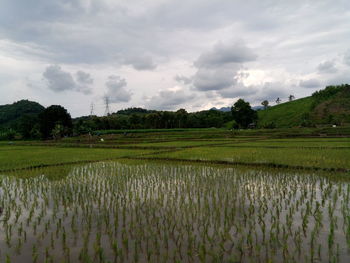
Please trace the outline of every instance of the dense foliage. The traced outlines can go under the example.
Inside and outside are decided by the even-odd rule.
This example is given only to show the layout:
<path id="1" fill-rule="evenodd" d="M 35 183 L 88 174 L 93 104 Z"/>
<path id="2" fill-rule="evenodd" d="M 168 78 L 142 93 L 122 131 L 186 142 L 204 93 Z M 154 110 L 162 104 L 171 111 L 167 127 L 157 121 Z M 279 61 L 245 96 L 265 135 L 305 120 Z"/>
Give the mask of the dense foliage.
<path id="1" fill-rule="evenodd" d="M 45 108 L 41 105 L 39 103 L 26 100 L 23 100 L 7 105 L 0 105 L 0 127 L 12 127 L 16 126 L 20 118 L 24 115 L 36 115 L 42 112 Z"/>
<path id="2" fill-rule="evenodd" d="M 48 139 L 71 135 L 87 134 L 95 131 L 108 130 L 165 129 L 208 128 L 219 128 L 224 127 L 229 129 L 234 128 L 270 128 L 311 127 L 330 124 L 343 126 L 350 122 L 350 85 L 345 84 L 337 86 L 329 86 L 322 90 L 315 92 L 312 96 L 283 103 L 270 107 L 267 100 L 263 101 L 264 110 L 252 108 L 248 102 L 240 98 L 233 106 L 230 112 L 214 109 L 190 113 L 183 109 L 175 111 L 165 111 L 149 110 L 135 107 L 120 110 L 107 116 L 84 116 L 72 120 L 68 112 L 60 106 L 51 106 L 46 109 L 38 103 L 25 100 L 20 101 L 13 104 L 0 106 L 0 140 L 11 140 L 15 138 L 30 139 L 37 139 L 41 138 Z"/>
<path id="3" fill-rule="evenodd" d="M 15 138 L 16 134 L 19 133 L 25 138 L 33 137 L 37 137 L 38 123 L 37 116 L 46 109 L 41 105 L 39 103 L 26 100 L 20 100 L 20 101 L 7 105 L 0 105 L 0 139 L 11 139 Z M 36 124 L 36 131 L 33 129 Z"/>
<path id="4" fill-rule="evenodd" d="M 332 86 L 327 86 L 325 89 L 317 91 L 312 94 L 313 99 L 314 98 L 315 103 L 314 107 L 318 103 L 322 101 L 324 101 L 331 98 L 346 89 L 348 90 L 350 89 L 350 85 L 346 84 L 342 84 L 344 85 Z"/>
<path id="5" fill-rule="evenodd" d="M 39 116 L 40 130 L 42 137 L 45 139 L 52 137 L 58 137 L 70 135 L 72 131 L 73 126 L 71 117 L 69 113 L 62 106 L 56 105 L 52 105 L 44 110 Z"/>
<path id="6" fill-rule="evenodd" d="M 227 122 L 232 120 L 231 114 L 227 112 L 223 112 L 215 110 L 203 111 L 193 113 L 189 113 L 185 110 L 181 109 L 175 112 L 167 111 L 150 111 L 146 112 L 146 110 L 142 111 L 140 108 L 136 108 L 136 112 L 132 109 L 127 109 L 108 116 L 98 117 L 97 116 L 83 117 L 76 119 L 74 123 L 74 131 L 76 134 L 87 133 L 96 130 L 123 129 L 162 129 L 185 128 L 206 128 L 213 127 L 220 128 Z"/>
<path id="7" fill-rule="evenodd" d="M 257 112 L 252 109 L 249 103 L 250 102 L 246 102 L 242 99 L 239 99 L 234 105 L 231 110 L 233 118 L 237 124 L 239 128 L 248 128 L 249 125 L 253 126 L 257 120 Z"/>

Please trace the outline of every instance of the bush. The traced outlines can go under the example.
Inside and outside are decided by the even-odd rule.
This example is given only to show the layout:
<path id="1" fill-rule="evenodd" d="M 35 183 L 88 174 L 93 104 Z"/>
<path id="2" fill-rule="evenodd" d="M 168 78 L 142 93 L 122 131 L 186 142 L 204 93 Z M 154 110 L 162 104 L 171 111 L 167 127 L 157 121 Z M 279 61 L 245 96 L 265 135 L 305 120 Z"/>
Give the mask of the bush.
<path id="1" fill-rule="evenodd" d="M 270 123 L 265 123 L 261 125 L 262 128 L 267 129 L 275 129 L 276 127 L 276 126 L 275 122 L 268 122 Z"/>
<path id="2" fill-rule="evenodd" d="M 10 129 L 2 131 L 0 133 L 0 140 L 11 140 L 15 139 L 16 135 L 17 135 L 15 131 L 13 129 Z"/>

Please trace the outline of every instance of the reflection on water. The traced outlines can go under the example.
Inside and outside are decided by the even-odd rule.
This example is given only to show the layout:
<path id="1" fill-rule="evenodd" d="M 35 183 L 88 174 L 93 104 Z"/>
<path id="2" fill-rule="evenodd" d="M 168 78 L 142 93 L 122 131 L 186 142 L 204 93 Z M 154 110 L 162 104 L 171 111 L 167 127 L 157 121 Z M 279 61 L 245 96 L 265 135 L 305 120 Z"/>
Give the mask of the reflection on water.
<path id="1" fill-rule="evenodd" d="M 350 262 L 350 180 L 339 180 L 315 174 L 302 174 L 294 172 L 259 170 L 151 163 L 134 164 L 115 162 L 105 162 L 80 166 L 39 169 L 0 177 L 0 262 L 59 262 L 265 262 L 271 260 L 275 262 Z"/>

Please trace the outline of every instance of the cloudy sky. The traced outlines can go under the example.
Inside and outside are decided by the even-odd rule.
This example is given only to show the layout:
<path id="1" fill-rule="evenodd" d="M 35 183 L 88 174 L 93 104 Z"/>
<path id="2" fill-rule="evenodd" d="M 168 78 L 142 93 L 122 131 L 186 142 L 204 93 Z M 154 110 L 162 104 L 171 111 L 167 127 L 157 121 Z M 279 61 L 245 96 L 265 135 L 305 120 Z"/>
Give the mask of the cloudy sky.
<path id="1" fill-rule="evenodd" d="M 350 83 L 350 0 L 312 0 L 308 1 L 292 0 L 148 0 L 25 0 L 0 0 L 0 104 L 7 104 L 22 99 L 34 100 L 45 106 L 60 104 L 67 108 L 73 116 L 89 115 L 91 102 L 94 104 L 94 114 L 104 115 L 104 97 L 109 97 L 111 111 L 133 106 L 154 109 L 172 110 L 182 108 L 192 111 L 232 105 L 238 98 L 243 98 L 258 106 L 263 99 L 273 101 L 278 97 L 285 101 L 291 93 L 298 99 L 330 84 Z"/>

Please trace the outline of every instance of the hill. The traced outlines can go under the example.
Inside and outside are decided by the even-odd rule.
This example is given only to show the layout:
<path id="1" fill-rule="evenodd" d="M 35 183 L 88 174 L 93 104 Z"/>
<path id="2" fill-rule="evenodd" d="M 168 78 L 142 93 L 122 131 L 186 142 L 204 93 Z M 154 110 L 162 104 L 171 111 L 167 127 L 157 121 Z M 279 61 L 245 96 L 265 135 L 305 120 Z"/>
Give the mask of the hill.
<path id="1" fill-rule="evenodd" d="M 333 86 L 329 86 L 322 90 L 315 92 L 311 96 L 280 104 L 258 112 L 259 120 L 259 127 L 275 127 L 282 128 L 302 126 L 312 126 L 332 124 L 343 125 L 350 122 L 350 85 L 344 84 L 345 85 Z"/>
<path id="2" fill-rule="evenodd" d="M 39 103 L 26 100 L 21 100 L 12 104 L 2 105 L 0 105 L 0 129 L 3 128 L 7 128 L 15 126 L 21 117 L 25 115 L 36 115 L 42 112 L 45 108 L 41 105 Z"/>

